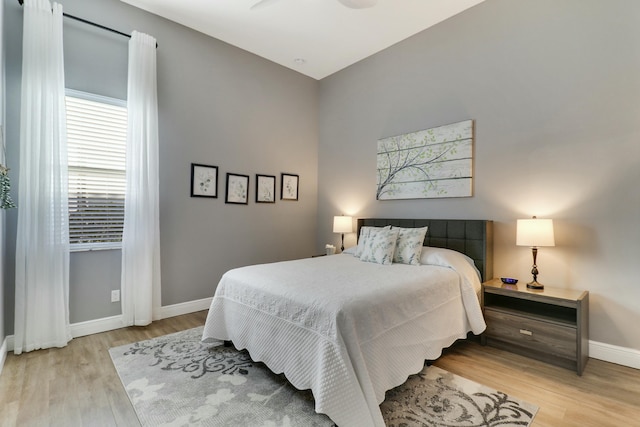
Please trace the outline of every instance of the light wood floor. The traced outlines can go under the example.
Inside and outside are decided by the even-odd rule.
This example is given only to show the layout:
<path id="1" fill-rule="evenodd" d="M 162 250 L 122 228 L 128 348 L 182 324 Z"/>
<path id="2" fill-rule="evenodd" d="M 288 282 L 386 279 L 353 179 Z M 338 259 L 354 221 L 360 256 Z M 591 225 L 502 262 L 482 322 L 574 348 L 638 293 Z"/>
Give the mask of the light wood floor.
<path id="1" fill-rule="evenodd" d="M 38 351 L 16 356 L 10 353 L 7 357 L 0 379 L 0 426 L 138 426 L 137 418 L 114 368 L 107 350 L 112 347 L 134 342 L 202 325 L 206 317 L 205 311 L 158 321 L 147 327 L 128 328 L 75 339 L 65 348 Z M 582 378 L 570 371 L 474 343 L 462 342 L 449 349 L 435 364 L 446 370 L 536 404 L 540 409 L 533 423 L 534 427 L 585 426 L 640 426 L 640 371 L 592 359 L 588 362 Z"/>

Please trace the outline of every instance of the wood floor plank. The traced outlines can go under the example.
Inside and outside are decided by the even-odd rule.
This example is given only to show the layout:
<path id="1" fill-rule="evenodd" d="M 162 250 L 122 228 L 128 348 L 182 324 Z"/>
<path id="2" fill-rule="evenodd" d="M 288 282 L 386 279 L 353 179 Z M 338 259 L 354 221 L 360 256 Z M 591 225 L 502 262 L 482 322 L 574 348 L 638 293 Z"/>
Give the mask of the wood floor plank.
<path id="1" fill-rule="evenodd" d="M 140 425 L 108 353 L 110 348 L 180 331 L 204 324 L 206 311 L 160 320 L 146 327 L 132 327 L 74 339 L 65 348 L 35 351 L 18 356 L 8 354 L 0 380 L 0 427 L 29 426 L 133 426 Z M 449 371 L 540 406 L 532 427 L 610 427 L 640 425 L 640 371 L 590 358 L 582 377 L 578 376 L 572 371 L 472 342 L 460 342 L 449 349 L 433 364 Z"/>

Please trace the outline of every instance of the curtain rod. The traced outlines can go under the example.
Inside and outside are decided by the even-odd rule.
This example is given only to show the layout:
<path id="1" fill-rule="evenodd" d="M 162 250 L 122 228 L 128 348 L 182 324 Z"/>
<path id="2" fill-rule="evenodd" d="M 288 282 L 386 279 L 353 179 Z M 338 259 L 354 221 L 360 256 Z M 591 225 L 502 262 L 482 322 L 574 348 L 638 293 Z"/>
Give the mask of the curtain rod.
<path id="1" fill-rule="evenodd" d="M 88 20 L 68 14 L 63 12 L 63 16 L 83 23 L 89 25 L 94 26 L 101 29 L 115 33 L 128 38 L 131 38 L 131 35 L 122 32 Z M 25 0 L 18 0 L 19 4 L 22 6 Z M 156 42 L 156 48 L 159 46 Z"/>

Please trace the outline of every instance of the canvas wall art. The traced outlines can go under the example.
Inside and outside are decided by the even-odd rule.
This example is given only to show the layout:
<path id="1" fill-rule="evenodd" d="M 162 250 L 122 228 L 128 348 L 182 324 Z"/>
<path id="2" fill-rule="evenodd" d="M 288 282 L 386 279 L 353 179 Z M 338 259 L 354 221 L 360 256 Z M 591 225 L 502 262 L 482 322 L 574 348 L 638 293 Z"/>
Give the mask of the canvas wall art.
<path id="1" fill-rule="evenodd" d="M 376 199 L 381 200 L 459 197 L 470 197 L 472 192 L 473 119 L 456 123 L 382 139 L 377 143 L 377 188 Z"/>

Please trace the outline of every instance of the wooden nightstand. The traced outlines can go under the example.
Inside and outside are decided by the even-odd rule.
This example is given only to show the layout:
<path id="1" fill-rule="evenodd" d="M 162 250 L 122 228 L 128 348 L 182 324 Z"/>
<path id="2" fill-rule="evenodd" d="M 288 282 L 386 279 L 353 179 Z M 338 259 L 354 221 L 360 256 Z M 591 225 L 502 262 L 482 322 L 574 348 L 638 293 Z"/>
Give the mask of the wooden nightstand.
<path id="1" fill-rule="evenodd" d="M 574 370 L 581 376 L 588 359 L 588 334 L 589 292 L 547 287 L 543 290 L 528 290 L 526 284 L 504 285 L 499 278 L 482 284 L 481 300 L 487 328 L 481 338 L 481 343 L 499 348 Z"/>

